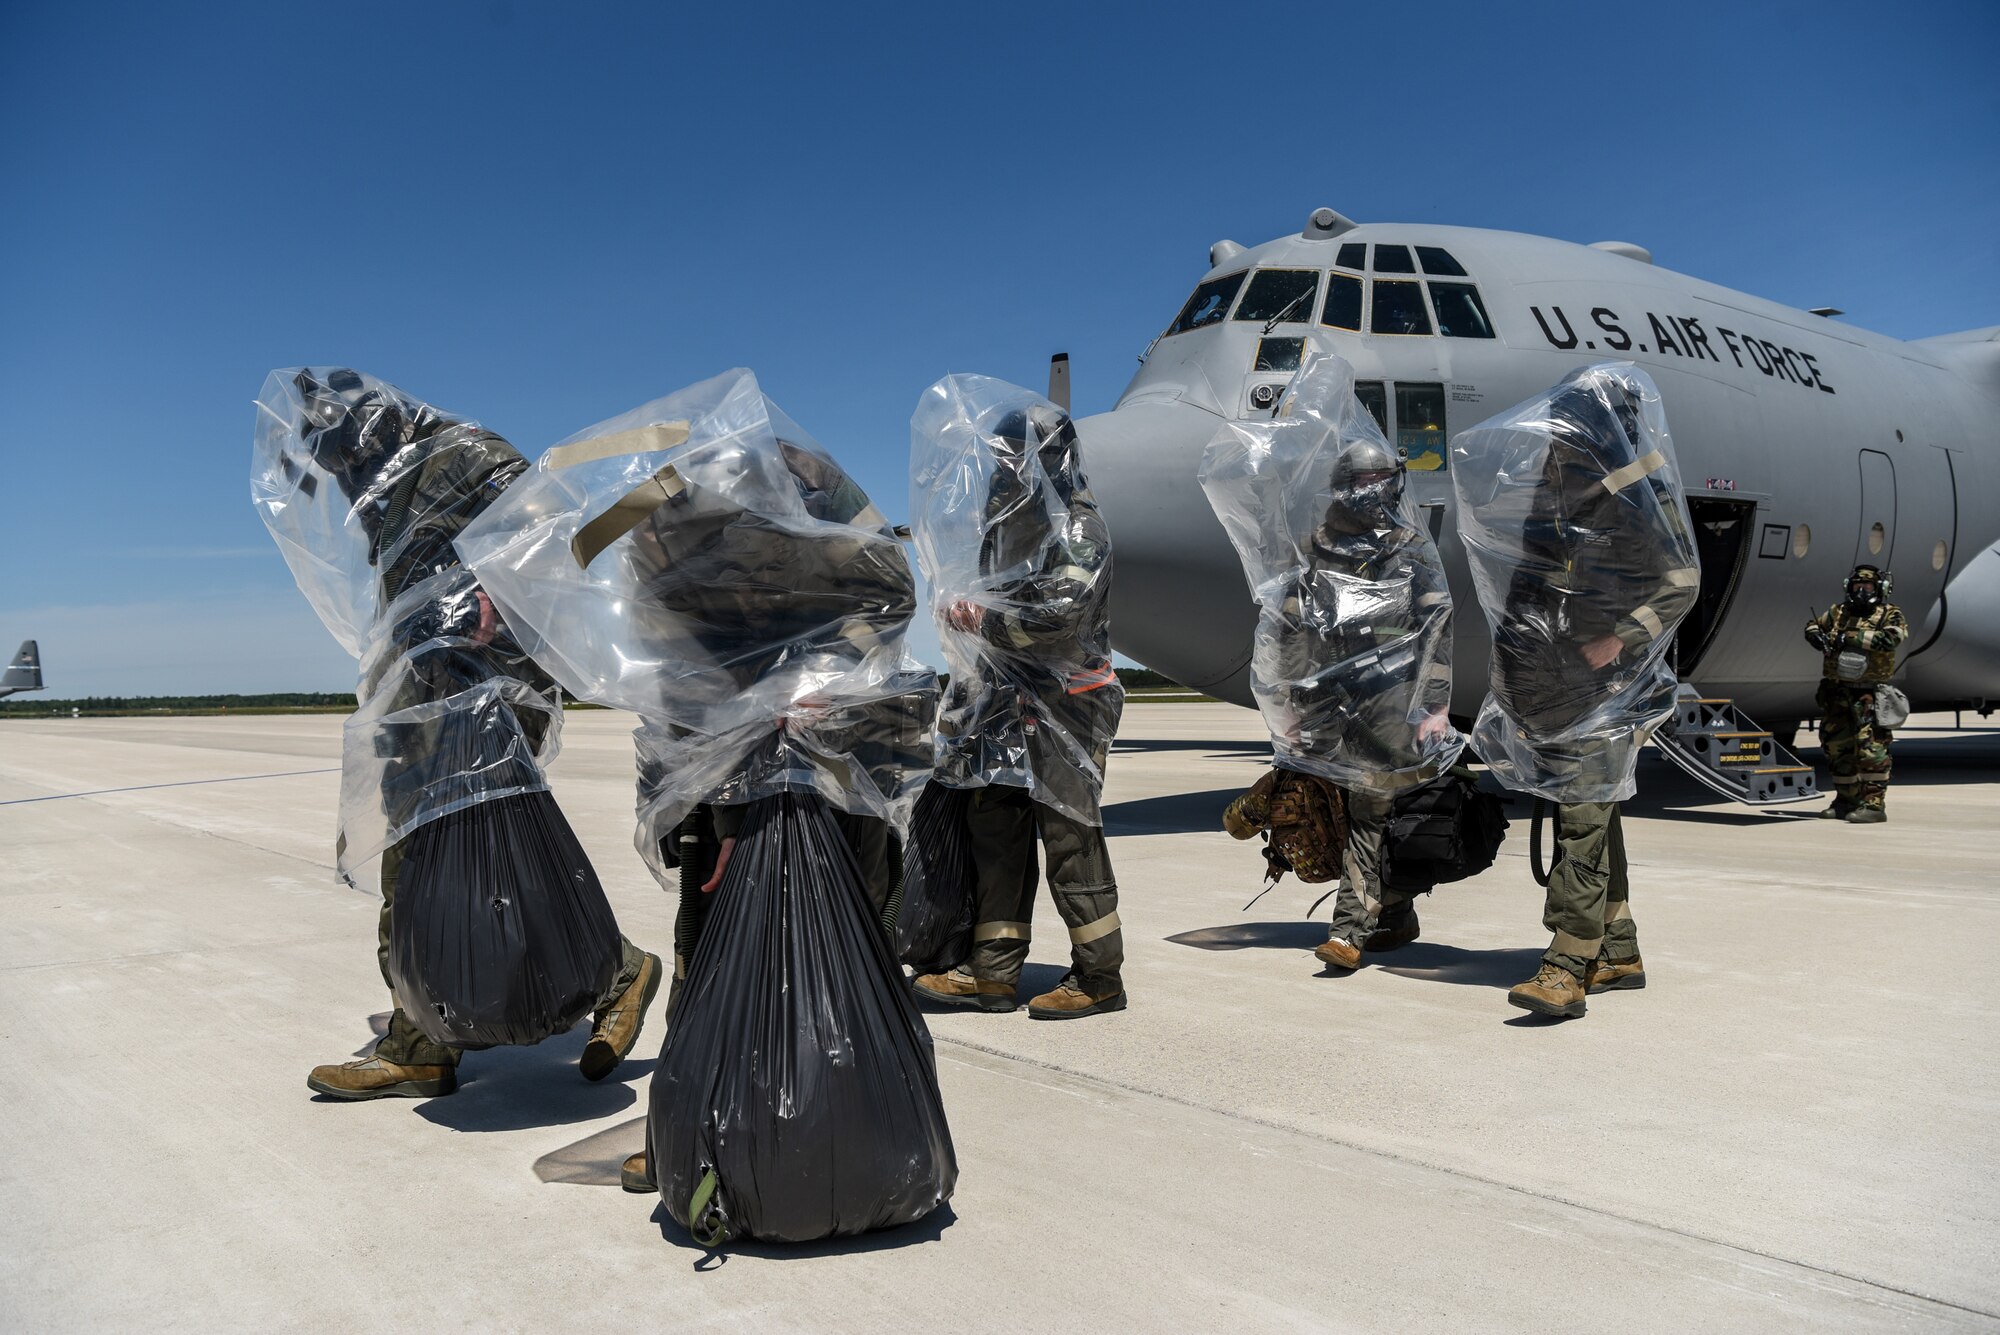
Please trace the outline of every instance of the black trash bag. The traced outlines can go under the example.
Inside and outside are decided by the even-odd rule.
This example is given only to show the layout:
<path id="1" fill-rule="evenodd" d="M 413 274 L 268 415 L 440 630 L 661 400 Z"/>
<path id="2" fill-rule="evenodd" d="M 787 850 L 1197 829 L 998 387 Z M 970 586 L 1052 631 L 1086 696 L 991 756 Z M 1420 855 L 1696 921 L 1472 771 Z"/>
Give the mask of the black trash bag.
<path id="1" fill-rule="evenodd" d="M 582 847 L 550 793 L 532 792 L 484 801 L 423 823 L 387 855 L 399 858 L 391 920 L 390 974 L 398 1002 L 431 1039 L 461 1048 L 532 1044 L 567 1030 L 591 1011 L 614 978 L 620 962 L 619 930 L 607 898 Z"/>
<path id="2" fill-rule="evenodd" d="M 752 804 L 701 935 L 652 1084 L 647 1133 L 648 1153 L 667 1211 L 706 1247 L 734 1238 L 803 1241 L 890 1227 L 923 1218 L 951 1196 L 958 1170 L 937 1079 L 930 1035 L 916 1010 L 829 806 L 817 794 L 781 793 Z"/>
<path id="3" fill-rule="evenodd" d="M 1385 886 L 1407 894 L 1426 893 L 1436 885 L 1471 878 L 1492 865 L 1508 825 L 1501 797 L 1480 788 L 1470 770 L 1458 767 L 1435 780 L 1398 796 L 1384 831 Z"/>
<path id="4" fill-rule="evenodd" d="M 974 910 L 974 869 L 966 820 L 972 793 L 933 782 L 927 785 L 916 802 L 904 858 L 900 908 L 895 923 L 897 957 L 921 973 L 943 972 L 961 964 L 971 954 Z"/>

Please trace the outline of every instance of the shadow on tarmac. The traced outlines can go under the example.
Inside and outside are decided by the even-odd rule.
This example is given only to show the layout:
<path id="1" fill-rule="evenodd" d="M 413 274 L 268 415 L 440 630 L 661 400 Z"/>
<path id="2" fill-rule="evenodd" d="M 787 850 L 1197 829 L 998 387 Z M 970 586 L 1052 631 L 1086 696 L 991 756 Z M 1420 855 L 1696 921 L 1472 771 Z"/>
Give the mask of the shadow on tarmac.
<path id="1" fill-rule="evenodd" d="M 1244 789 L 1227 788 L 1192 793 L 1170 794 L 1109 804 L 1101 809 L 1106 835 L 1210 832 L 1223 834 L 1222 812 Z"/>
<path id="2" fill-rule="evenodd" d="M 1213 951 L 1231 951 L 1256 948 L 1269 948 L 1311 951 L 1327 939 L 1327 927 L 1324 922 L 1296 920 L 1237 923 L 1189 931 L 1165 939 L 1171 943 Z"/>
<path id="3" fill-rule="evenodd" d="M 451 1096 L 421 1102 L 416 1113 L 432 1123 L 462 1132 L 511 1131 L 597 1120 L 632 1105 L 637 1097 L 630 1084 L 649 1077 L 658 1059 L 625 1060 L 604 1081 L 587 1083 L 575 1068 L 590 1029 L 587 1021 L 568 1032 L 530 1047 L 506 1046 L 467 1053 L 459 1065 L 459 1089 Z"/>
<path id="4" fill-rule="evenodd" d="M 1487 950 L 1470 950 L 1446 944 L 1418 941 L 1387 955 L 1365 956 L 1365 964 L 1384 973 L 1425 981 L 1506 989 L 1534 975 L 1544 952 L 1541 947 L 1502 948 Z"/>
<path id="5" fill-rule="evenodd" d="M 1213 759 L 1267 760 L 1272 752 L 1268 739 L 1223 740 L 1172 738 L 1125 739 L 1116 738 L 1113 745 L 1112 754 L 1142 754 L 1173 751 L 1207 751 Z"/>
<path id="6" fill-rule="evenodd" d="M 736 1255 L 779 1261 L 859 1254 L 901 1248 L 940 1240 L 943 1231 L 956 1222 L 956 1215 L 948 1201 L 922 1219 L 890 1229 L 801 1243 L 770 1243 L 751 1240 L 730 1241 L 719 1248 L 707 1248 L 694 1241 L 686 1229 L 672 1219 L 663 1202 L 656 1207 L 652 1217 L 664 1240 L 684 1250 L 700 1252 L 692 1268 L 703 1273 L 718 1270 Z"/>

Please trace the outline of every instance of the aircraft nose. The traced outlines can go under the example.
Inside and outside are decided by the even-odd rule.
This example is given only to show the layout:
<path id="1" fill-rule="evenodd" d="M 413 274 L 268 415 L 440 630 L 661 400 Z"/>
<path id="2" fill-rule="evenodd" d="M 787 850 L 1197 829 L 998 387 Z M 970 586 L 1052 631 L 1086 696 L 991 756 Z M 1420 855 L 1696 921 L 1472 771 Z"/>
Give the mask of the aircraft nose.
<path id="1" fill-rule="evenodd" d="M 1183 684 L 1249 706 L 1248 667 L 1256 616 L 1236 555 L 1196 479 L 1204 450 L 1222 424 L 1214 414 L 1181 402 L 1144 402 L 1081 420 L 1077 425 L 1085 469 L 1112 536 L 1113 562 L 1110 632 L 1113 645 L 1121 653 Z"/>

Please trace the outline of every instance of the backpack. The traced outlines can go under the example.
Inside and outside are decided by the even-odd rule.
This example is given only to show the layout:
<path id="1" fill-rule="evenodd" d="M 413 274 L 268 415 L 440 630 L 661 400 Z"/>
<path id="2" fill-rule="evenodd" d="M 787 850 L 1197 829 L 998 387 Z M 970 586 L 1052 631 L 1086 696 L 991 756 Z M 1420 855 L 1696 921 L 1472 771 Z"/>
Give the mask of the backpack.
<path id="1" fill-rule="evenodd" d="M 1456 767 L 1433 782 L 1407 791 L 1396 800 L 1384 832 L 1384 886 L 1408 894 L 1425 893 L 1438 884 L 1466 879 L 1492 866 L 1508 825 L 1500 796 L 1480 789 L 1468 768 Z"/>
<path id="2" fill-rule="evenodd" d="M 1341 874 L 1348 833 L 1344 799 L 1338 787 L 1322 777 L 1275 767 L 1225 809 L 1224 826 L 1235 839 L 1246 840 L 1262 833 L 1266 838 L 1267 879 L 1275 884 L 1287 870 L 1292 872 L 1304 883 L 1315 884 L 1337 879 Z"/>

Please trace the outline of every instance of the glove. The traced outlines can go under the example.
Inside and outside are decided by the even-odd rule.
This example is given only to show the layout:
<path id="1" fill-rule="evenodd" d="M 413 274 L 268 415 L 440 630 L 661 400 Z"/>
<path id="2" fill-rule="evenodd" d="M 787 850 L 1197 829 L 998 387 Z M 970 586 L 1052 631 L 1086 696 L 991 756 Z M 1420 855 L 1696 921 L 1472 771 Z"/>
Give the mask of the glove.
<path id="1" fill-rule="evenodd" d="M 1827 649 L 1827 638 L 1824 630 L 1817 625 L 1809 625 L 1805 632 L 1805 637 L 1810 646 L 1816 650 L 1823 652 Z"/>

